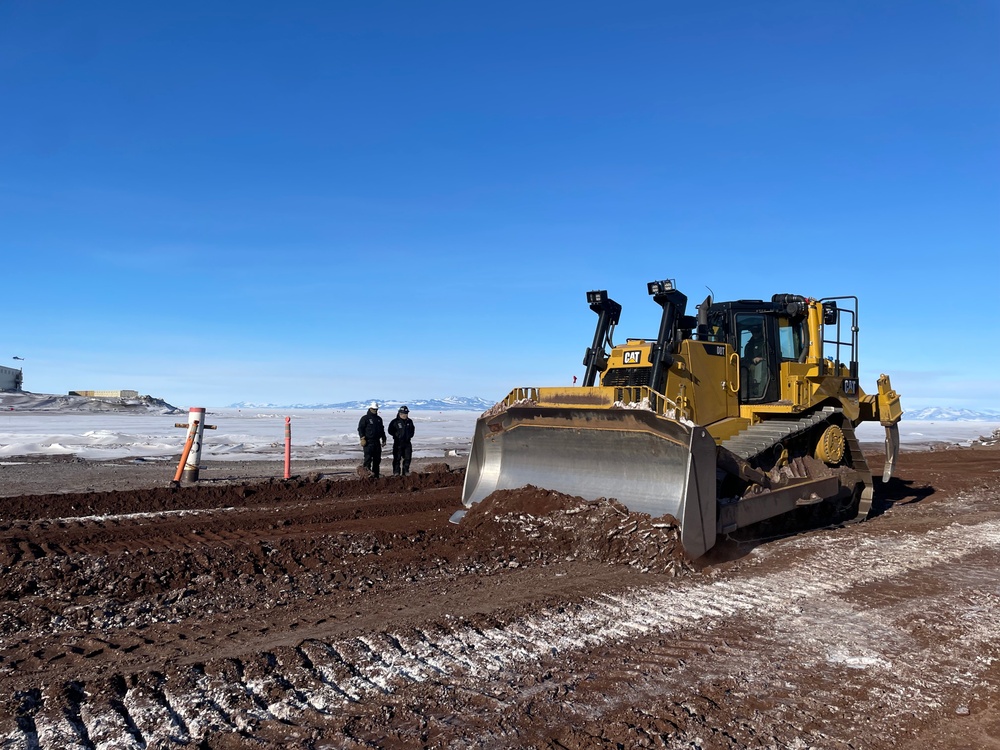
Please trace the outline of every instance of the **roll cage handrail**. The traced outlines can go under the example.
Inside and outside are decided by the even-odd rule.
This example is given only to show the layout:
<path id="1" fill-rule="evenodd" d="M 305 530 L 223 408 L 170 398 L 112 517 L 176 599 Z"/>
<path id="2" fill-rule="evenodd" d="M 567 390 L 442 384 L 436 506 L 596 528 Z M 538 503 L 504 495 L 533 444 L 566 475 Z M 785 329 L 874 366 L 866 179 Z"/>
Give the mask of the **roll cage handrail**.
<path id="1" fill-rule="evenodd" d="M 845 360 L 852 378 L 858 378 L 858 314 L 859 302 L 857 296 L 838 296 L 822 298 L 818 300 L 823 306 L 825 311 L 827 302 L 833 302 L 838 313 L 835 325 L 826 325 L 824 315 L 823 336 L 822 342 L 824 346 L 831 343 L 835 348 L 834 364 L 837 369 L 846 363 L 842 356 L 842 350 L 848 350 L 849 359 Z M 850 316 L 849 338 L 845 338 L 842 322 L 843 313 Z M 850 300 L 853 304 L 848 307 L 836 303 L 841 300 Z M 832 327 L 834 338 L 827 338 Z"/>

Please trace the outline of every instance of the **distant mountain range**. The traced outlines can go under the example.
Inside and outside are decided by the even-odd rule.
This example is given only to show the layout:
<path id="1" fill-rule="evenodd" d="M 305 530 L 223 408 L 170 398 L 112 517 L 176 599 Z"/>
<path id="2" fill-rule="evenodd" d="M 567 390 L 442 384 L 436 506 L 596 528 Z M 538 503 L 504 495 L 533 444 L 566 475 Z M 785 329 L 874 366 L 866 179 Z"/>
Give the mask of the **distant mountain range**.
<path id="1" fill-rule="evenodd" d="M 452 396 L 438 399 L 417 399 L 405 401 L 394 399 L 367 399 L 336 403 L 288 404 L 264 403 L 243 401 L 229 404 L 227 408 L 252 409 L 315 409 L 366 410 L 371 401 L 376 401 L 383 412 L 393 412 L 405 403 L 410 409 L 432 411 L 483 411 L 493 406 L 495 402 L 478 397 Z M 925 421 L 948 422 L 969 421 L 1000 422 L 1000 411 L 986 410 L 980 411 L 954 407 L 930 407 L 922 409 L 906 411 L 904 418 L 908 421 Z"/>
<path id="2" fill-rule="evenodd" d="M 259 403 L 245 401 L 229 404 L 227 408 L 252 409 L 323 409 L 366 410 L 372 401 L 378 402 L 381 411 L 396 411 L 401 405 L 406 405 L 411 409 L 430 411 L 447 411 L 451 410 L 482 411 L 492 407 L 496 402 L 477 397 L 468 397 L 452 396 L 439 399 L 417 399 L 405 401 L 394 399 L 383 399 L 375 398 L 356 401 L 333 403 L 292 404 Z"/>
<path id="3" fill-rule="evenodd" d="M 923 409 L 905 412 L 904 419 L 910 421 L 932 421 L 941 422 L 964 421 L 977 421 L 1000 422 L 1000 412 L 990 410 L 981 411 L 952 407 L 929 407 Z"/>
<path id="4" fill-rule="evenodd" d="M 131 400 L 90 398 L 50 394 L 38 394 L 25 391 L 0 391 L 0 410 L 6 411 L 82 413 L 105 412 L 122 412 L 176 414 L 184 412 L 159 398 L 145 396 Z M 392 413 L 405 403 L 410 409 L 428 411 L 484 411 L 495 405 L 494 401 L 476 397 L 451 396 L 438 399 L 421 399 L 405 400 L 376 398 L 334 403 L 292 404 L 261 403 L 244 401 L 229 404 L 227 408 L 252 409 L 331 409 L 357 411 L 366 410 L 373 399 L 384 413 Z M 1000 410 L 976 410 L 954 407 L 928 407 L 922 409 L 906 410 L 904 416 L 905 421 L 962 422 L 1000 422 Z"/>

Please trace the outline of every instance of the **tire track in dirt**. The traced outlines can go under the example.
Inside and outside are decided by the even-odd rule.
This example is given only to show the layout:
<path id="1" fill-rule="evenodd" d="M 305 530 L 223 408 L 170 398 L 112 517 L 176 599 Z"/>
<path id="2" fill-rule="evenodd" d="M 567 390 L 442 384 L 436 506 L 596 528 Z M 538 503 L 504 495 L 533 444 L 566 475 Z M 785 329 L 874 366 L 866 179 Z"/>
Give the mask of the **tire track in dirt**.
<path id="1" fill-rule="evenodd" d="M 753 747 L 760 731 L 784 731 L 787 738 L 807 739 L 823 747 L 858 746 L 857 738 L 869 736 L 873 718 L 883 727 L 918 727 L 919 719 L 940 710 L 950 695 L 949 710 L 968 711 L 968 705 L 955 707 L 954 696 L 966 692 L 980 701 L 995 699 L 995 688 L 981 676 L 1000 656 L 989 623 L 1000 615 L 996 581 L 989 578 L 1000 561 L 996 535 L 999 530 L 995 524 L 973 530 L 969 540 L 961 528 L 950 534 L 932 535 L 906 552 L 890 547 L 889 566 L 875 574 L 860 573 L 854 577 L 873 581 L 911 571 L 931 577 L 937 564 L 952 561 L 964 574 L 958 580 L 973 584 L 956 595 L 933 600 L 933 607 L 919 593 L 892 612 L 887 622 L 877 598 L 852 606 L 839 602 L 840 594 L 850 592 L 851 576 L 840 583 L 827 578 L 782 594 L 771 581 L 738 579 L 715 584 L 724 603 L 732 602 L 734 617 L 699 623 L 697 629 L 677 625 L 677 634 L 689 633 L 695 647 L 677 654 L 677 639 L 666 645 L 659 636 L 669 629 L 652 627 L 652 638 L 637 639 L 635 651 L 612 646 L 588 651 L 575 666 L 581 672 L 601 673 L 600 685 L 620 693 L 611 707 L 606 696 L 587 694 L 575 687 L 572 702 L 582 715 L 559 716 L 556 722 L 586 724 L 588 710 L 598 703 L 604 712 L 626 712 L 630 706 L 661 706 L 659 716 L 682 722 L 684 717 L 663 704 L 665 695 L 689 695 L 697 699 L 726 701 L 725 712 L 714 711 L 715 731 L 727 730 L 736 740 L 714 737 L 721 747 Z M 937 641 L 929 654 L 903 633 L 894 633 L 894 620 L 918 611 L 939 622 L 970 609 L 974 614 Z M 787 583 L 795 580 L 797 572 L 817 577 L 810 567 L 830 556 L 820 554 L 787 573 Z M 961 668 L 955 654 L 981 653 L 977 669 Z M 768 725 L 746 718 L 749 730 L 733 718 L 731 727 L 719 718 L 737 716 L 752 717 L 764 711 Z M 596 742 L 607 729 L 607 722 L 591 722 L 589 740 Z M 893 747 L 891 730 L 863 747 Z M 825 722 L 815 723 L 816 716 L 836 719 L 838 737 L 832 736 Z M 676 613 L 696 617 L 705 609 L 697 606 Z M 823 693 L 818 700 L 794 687 L 808 684 L 812 693 Z M 797 653 L 793 661 L 776 661 L 775 654 Z M 870 694 L 882 696 L 887 705 L 863 699 Z M 491 739 L 511 742 L 512 737 L 500 733 Z M 939 555 L 937 544 L 956 546 Z M 746 588 L 748 592 L 734 597 L 732 587 Z M 889 664 L 880 655 L 887 652 L 897 657 Z M 628 597 L 616 597 L 617 604 L 626 608 Z M 879 642 L 894 634 L 895 644 Z M 651 664 L 668 668 L 660 674 Z"/>
<path id="2" fill-rule="evenodd" d="M 759 743 L 762 735 L 828 747 L 894 747 L 893 736 L 919 724 L 919 719 L 942 711 L 942 702 L 951 697 L 949 710 L 967 711 L 968 706 L 953 706 L 955 693 L 968 689 L 979 702 L 995 699 L 995 689 L 982 675 L 1000 656 L 989 623 L 1000 616 L 996 585 L 988 576 L 1000 559 L 996 524 L 973 530 L 972 539 L 961 539 L 964 531 L 930 537 L 904 554 L 891 553 L 892 564 L 876 575 L 861 573 L 858 577 L 873 580 L 911 570 L 930 575 L 935 564 L 951 561 L 968 574 L 963 579 L 986 586 L 968 589 L 929 608 L 919 594 L 899 612 L 922 611 L 937 620 L 969 609 L 970 600 L 976 600 L 975 616 L 965 618 L 951 639 L 940 638 L 930 656 L 922 657 L 922 646 L 899 636 L 888 652 L 896 655 L 896 670 L 871 650 L 891 625 L 864 607 L 850 608 L 833 599 L 849 589 L 850 581 L 800 588 L 786 597 L 766 581 L 731 581 L 729 585 L 747 586 L 763 594 L 758 600 L 780 605 L 771 624 L 768 609 L 757 609 L 757 597 L 736 602 L 734 616 L 671 629 L 673 618 L 637 618 L 645 623 L 660 621 L 647 636 L 626 644 L 606 642 L 584 651 L 572 667 L 558 669 L 556 659 L 538 658 L 534 672 L 558 671 L 548 686 L 568 680 L 571 696 L 548 724 L 589 727 L 566 742 L 566 746 L 607 744 L 609 722 L 603 717 L 642 706 L 675 729 L 694 722 L 694 730 L 709 733 L 712 747 L 774 746 L 774 741 Z M 476 736 L 478 745 L 548 743 L 553 738 L 497 732 L 491 718 L 530 704 L 538 685 L 513 673 L 490 680 L 506 697 L 492 700 L 478 714 L 464 709 L 462 737 Z M 980 666 L 952 680 L 962 660 L 954 656 L 981 652 Z M 821 554 L 788 573 L 791 580 L 817 562 L 826 562 Z M 589 692 L 574 675 L 601 675 Z M 775 655 L 801 650 L 793 662 L 775 660 Z M 447 699 L 439 693 L 421 696 L 431 705 Z M 624 746 L 634 746 L 645 739 L 628 734 Z M 795 615 L 801 606 L 815 610 L 810 617 Z M 937 545 L 956 545 L 946 554 L 936 554 Z M 696 606 L 679 614 L 696 616 L 705 609 Z M 702 715 L 691 707 L 699 702 L 710 705 Z M 655 742 L 667 744 L 672 734 L 666 730 Z M 685 696 L 673 706 L 664 696 Z M 615 597 L 619 613 L 628 597 Z M 868 695 L 881 696 L 883 700 L 863 700 Z M 725 710 L 711 706 L 724 700 Z M 873 721 L 881 732 L 871 735 Z M 596 710 L 601 718 L 588 721 Z"/>
<path id="3" fill-rule="evenodd" d="M 618 698 L 577 692 L 573 712 L 605 712 L 615 705 L 647 705 L 666 694 L 690 693 L 688 704 L 669 707 L 670 721 L 697 721 L 697 702 L 711 701 L 718 684 L 726 686 L 738 707 L 766 703 L 775 727 L 839 744 L 845 731 L 864 731 L 864 726 L 840 723 L 839 738 L 806 716 L 814 712 L 849 711 L 843 697 L 845 680 L 852 694 L 877 694 L 889 720 L 936 710 L 952 689 L 976 690 L 978 677 L 973 669 L 956 676 L 949 651 L 954 640 L 984 652 L 983 669 L 996 657 L 992 626 L 1000 617 L 1000 596 L 985 589 L 989 568 L 1000 560 L 1000 520 L 962 526 L 954 525 L 917 536 L 814 535 L 793 540 L 784 548 L 799 558 L 778 572 L 740 568 L 716 580 L 679 579 L 672 584 L 598 596 L 572 606 L 552 608 L 509 622 L 465 621 L 333 641 L 308 638 L 291 651 L 199 663 L 164 674 L 156 689 L 144 688 L 149 674 L 115 677 L 127 688 L 122 692 L 75 683 L 26 691 L 19 714 L 4 722 L 4 748 L 106 747 L 111 735 L 135 739 L 136 746 L 167 741 L 198 742 L 212 732 L 225 731 L 251 736 L 265 725 L 305 713 L 329 716 L 351 705 L 353 710 L 387 702 L 405 703 L 408 693 L 429 691 L 446 707 L 450 695 L 480 683 L 474 709 L 453 720 L 475 728 L 478 743 L 509 742 L 512 737 L 489 727 L 489 713 L 509 709 L 540 689 L 535 675 L 556 668 L 560 660 L 584 658 L 593 672 L 631 652 L 662 666 L 661 671 L 619 669 L 608 673 L 631 686 Z M 966 566 L 968 587 L 929 602 L 895 595 L 881 603 L 849 601 L 859 587 L 952 564 L 977 552 L 979 563 Z M 977 607 L 970 610 L 933 649 L 907 635 L 922 608 L 924 622 L 945 622 L 961 597 L 978 596 Z M 825 670 L 826 693 L 802 700 L 793 686 Z M 870 648 L 873 631 L 895 640 L 888 649 L 899 660 L 890 662 Z M 798 643 L 798 665 L 775 664 L 772 654 Z M 864 714 L 854 712 L 850 721 L 861 722 Z"/>
<path id="4" fill-rule="evenodd" d="M 133 640 L 122 628 L 134 631 L 211 610 L 242 612 L 249 602 L 284 603 L 355 586 L 371 586 L 383 566 L 393 566 L 416 548 L 454 534 L 453 526 L 436 535 L 410 531 L 428 527 L 427 515 L 437 516 L 454 501 L 454 488 L 424 490 L 419 496 L 390 497 L 345 508 L 332 504 L 213 510 L 193 515 L 141 514 L 141 519 L 158 518 L 158 523 L 145 524 L 133 518 L 134 527 L 94 518 L 81 524 L 31 523 L 0 533 L 0 561 L 4 575 L 0 579 L 0 637 L 0 674 L 14 665 L 21 669 L 54 661 L 56 654 L 26 657 L 23 648 L 44 636 L 100 628 L 110 633 L 109 645 L 120 654 L 130 653 L 124 641 Z M 396 526 L 364 524 L 367 516 L 383 517 L 391 506 L 397 508 Z"/>
<path id="5" fill-rule="evenodd" d="M 0 531 L 0 547 L 8 548 L 6 565 L 13 565 L 25 558 L 35 560 L 54 554 L 67 555 L 77 553 L 113 554 L 138 548 L 161 549 L 190 547 L 190 535 L 194 533 L 205 541 L 227 541 L 259 536 L 262 529 L 267 529 L 273 537 L 315 532 L 317 526 L 332 527 L 342 524 L 350 525 L 386 515 L 385 503 L 351 503 L 340 507 L 316 501 L 310 503 L 288 504 L 277 506 L 233 507 L 61 518 L 38 521 L 16 521 Z M 413 515 L 436 511 L 442 506 L 442 498 L 433 490 L 422 492 L 419 499 L 396 500 L 391 504 L 395 515 Z M 275 520 L 294 513 L 296 523 L 275 528 Z M 199 521 L 204 529 L 192 528 L 191 521 Z M 219 531 L 212 528 L 216 524 L 222 524 L 225 530 Z"/>

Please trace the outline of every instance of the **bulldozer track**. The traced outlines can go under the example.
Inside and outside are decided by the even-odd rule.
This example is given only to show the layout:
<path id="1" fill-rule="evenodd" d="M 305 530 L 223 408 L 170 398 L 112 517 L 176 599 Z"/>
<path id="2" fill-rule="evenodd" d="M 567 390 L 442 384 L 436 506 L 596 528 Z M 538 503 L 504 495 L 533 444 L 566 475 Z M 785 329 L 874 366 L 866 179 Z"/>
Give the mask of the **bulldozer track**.
<path id="1" fill-rule="evenodd" d="M 843 411 L 829 405 L 798 419 L 776 418 L 768 419 L 748 427 L 722 443 L 721 446 L 743 459 L 751 462 L 785 440 L 803 433 L 824 422 L 828 422 L 836 415 Z"/>
<path id="2" fill-rule="evenodd" d="M 828 406 L 798 419 L 774 418 L 752 425 L 721 444 L 725 448 L 740 458 L 754 465 L 770 451 L 787 440 L 805 434 L 822 424 L 833 424 L 835 419 L 842 414 L 842 410 L 832 406 Z M 839 425 L 844 435 L 846 451 L 850 458 L 850 464 L 862 486 L 856 495 L 857 513 L 849 520 L 855 522 L 865 520 L 869 515 L 873 501 L 874 485 L 872 475 L 853 428 L 846 421 Z M 778 536 L 760 536 L 756 541 L 764 541 Z"/>

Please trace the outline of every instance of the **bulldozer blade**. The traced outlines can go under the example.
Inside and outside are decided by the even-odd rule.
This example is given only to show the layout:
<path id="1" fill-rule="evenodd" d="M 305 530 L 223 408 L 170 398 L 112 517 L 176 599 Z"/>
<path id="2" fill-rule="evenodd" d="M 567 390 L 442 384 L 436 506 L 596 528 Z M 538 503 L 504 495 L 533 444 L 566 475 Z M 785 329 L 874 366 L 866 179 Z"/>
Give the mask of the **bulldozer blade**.
<path id="1" fill-rule="evenodd" d="M 887 483 L 892 476 L 894 469 L 894 465 L 898 456 L 899 450 L 899 439 L 898 422 L 885 427 L 886 435 L 885 441 L 886 451 L 886 457 L 882 480 Z"/>
<path id="2" fill-rule="evenodd" d="M 697 558 L 716 543 L 716 445 L 705 429 L 660 417 L 646 410 L 532 406 L 512 407 L 499 415 L 478 419 L 463 489 L 463 503 L 467 508 L 499 489 L 514 489 L 530 485 L 592 500 L 614 497 L 632 511 L 658 517 L 669 514 L 679 521 L 683 546 L 690 557 Z"/>

